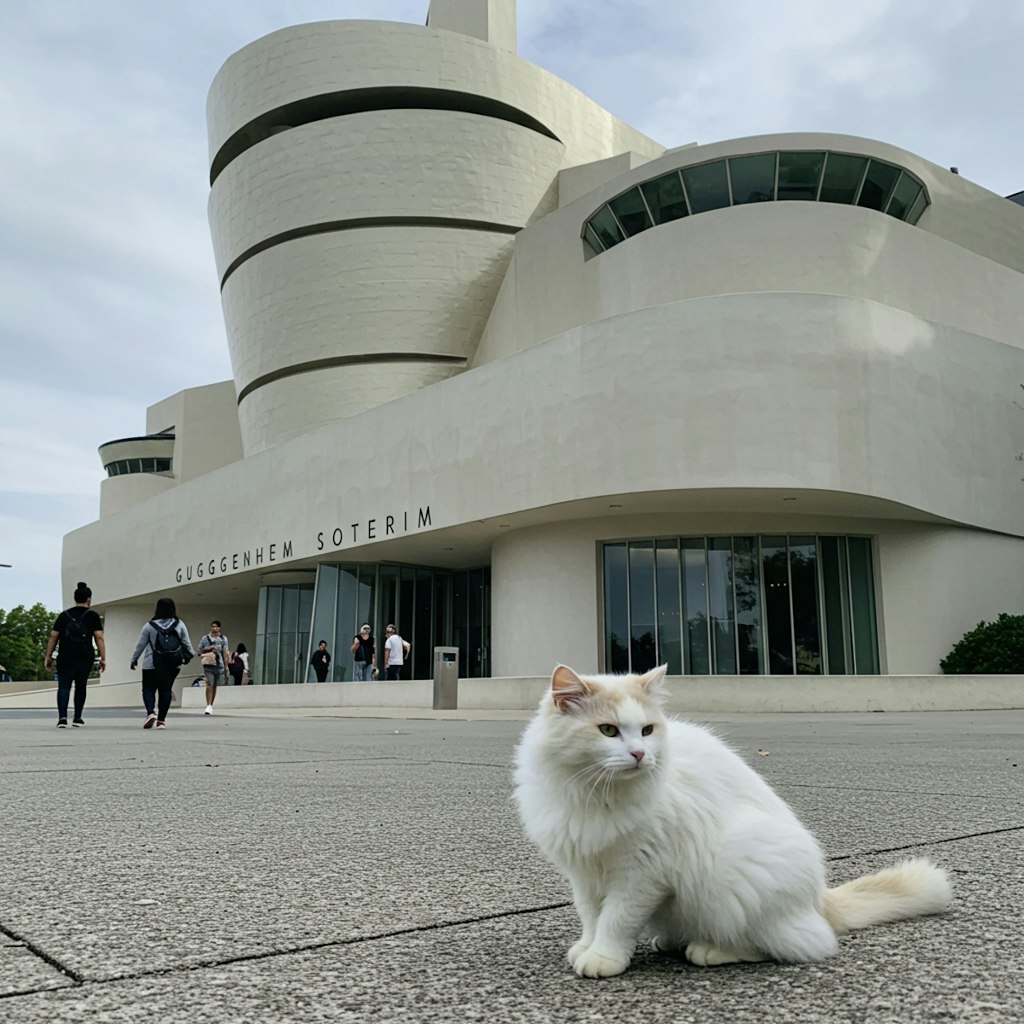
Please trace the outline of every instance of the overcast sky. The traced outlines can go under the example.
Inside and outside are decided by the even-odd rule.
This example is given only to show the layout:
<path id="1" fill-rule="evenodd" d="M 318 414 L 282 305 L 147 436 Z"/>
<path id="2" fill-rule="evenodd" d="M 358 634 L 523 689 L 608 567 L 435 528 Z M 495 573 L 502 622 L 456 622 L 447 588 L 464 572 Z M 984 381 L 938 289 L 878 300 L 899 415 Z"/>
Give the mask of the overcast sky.
<path id="1" fill-rule="evenodd" d="M 185 387 L 226 379 L 231 375 L 207 223 L 206 90 L 228 55 L 271 30 L 302 22 L 356 17 L 424 23 L 428 0 L 8 0 L 0 39 L 0 95 L 5 131 L 0 138 L 0 332 L 4 384 L 0 415 L 0 564 L 0 609 L 38 601 L 57 609 L 71 600 L 59 591 L 62 535 L 97 518 L 102 472 L 96 448 L 107 440 L 144 433 L 146 406 Z M 714 4 L 685 0 L 519 0 L 519 54 L 570 81 L 621 118 L 667 146 L 785 130 L 843 132 L 884 140 L 915 152 L 1003 195 L 1024 189 L 1021 47 L 1024 5 L 1018 0 L 782 0 L 772 5 L 745 0 Z"/>

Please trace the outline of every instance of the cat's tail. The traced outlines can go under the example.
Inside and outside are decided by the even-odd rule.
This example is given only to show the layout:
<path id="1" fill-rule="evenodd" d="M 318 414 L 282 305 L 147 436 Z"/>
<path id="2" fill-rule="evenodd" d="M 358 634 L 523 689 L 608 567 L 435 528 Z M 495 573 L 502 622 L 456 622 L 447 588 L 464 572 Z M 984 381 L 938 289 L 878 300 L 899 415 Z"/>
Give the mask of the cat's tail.
<path id="1" fill-rule="evenodd" d="M 890 868 L 854 880 L 827 890 L 824 903 L 824 916 L 837 934 L 878 924 L 941 912 L 947 909 L 952 898 L 951 886 L 945 871 L 924 858 L 906 860 Z"/>

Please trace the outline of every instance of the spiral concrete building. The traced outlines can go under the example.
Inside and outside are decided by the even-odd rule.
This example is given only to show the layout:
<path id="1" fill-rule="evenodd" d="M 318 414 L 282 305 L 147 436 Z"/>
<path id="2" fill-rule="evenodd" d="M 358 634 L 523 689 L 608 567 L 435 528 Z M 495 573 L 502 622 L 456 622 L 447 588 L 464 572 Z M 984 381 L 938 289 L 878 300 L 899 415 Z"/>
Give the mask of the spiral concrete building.
<path id="1" fill-rule="evenodd" d="M 434 644 L 458 646 L 464 676 L 537 677 L 562 660 L 584 669 L 622 670 L 666 662 L 675 676 L 850 676 L 930 674 L 966 628 L 1024 604 L 1024 413 L 1024 208 L 889 143 L 824 133 L 775 135 L 664 149 L 515 52 L 514 4 L 500 0 L 433 0 L 426 26 L 336 21 L 281 30 L 232 55 L 214 81 L 209 100 L 211 222 L 234 380 L 184 392 L 150 408 L 143 436 L 103 446 L 117 474 L 104 481 L 100 520 L 65 538 L 65 582 L 87 579 L 105 613 L 111 664 L 124 660 L 157 595 L 173 595 L 187 621 L 217 618 L 252 650 L 258 682 L 301 682 L 318 639 L 336 652 L 332 679 L 351 680 L 348 646 L 357 624 L 395 621 L 414 648 L 408 675 L 426 677 Z M 138 469 L 159 448 L 160 468 Z"/>

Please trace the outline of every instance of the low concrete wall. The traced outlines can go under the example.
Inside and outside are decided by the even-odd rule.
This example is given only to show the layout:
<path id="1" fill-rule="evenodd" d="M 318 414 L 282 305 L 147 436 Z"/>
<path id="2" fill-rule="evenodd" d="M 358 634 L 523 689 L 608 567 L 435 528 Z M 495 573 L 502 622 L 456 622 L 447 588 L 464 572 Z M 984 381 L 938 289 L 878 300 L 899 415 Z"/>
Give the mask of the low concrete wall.
<path id="1" fill-rule="evenodd" d="M 920 711 L 1024 708 L 1024 676 L 916 676 L 744 677 L 720 676 L 716 677 L 668 677 L 668 709 L 674 713 Z M 239 687 L 221 687 L 216 705 L 226 710 L 232 707 L 431 708 L 433 687 L 431 680 L 403 682 L 337 683 Z M 460 679 L 458 707 L 465 710 L 528 710 L 535 707 L 548 686 L 548 677 L 505 678 Z M 183 708 L 197 708 L 205 705 L 204 689 L 183 689 Z"/>
<path id="2" fill-rule="evenodd" d="M 103 708 L 142 707 L 141 688 L 140 681 L 113 683 L 106 683 L 90 680 L 88 687 L 86 708 Z M 9 694 L 0 694 L 0 713 L 5 709 L 56 709 L 56 686 L 50 682 L 42 689 Z"/>
<path id="3" fill-rule="evenodd" d="M 992 710 L 1024 707 L 1024 676 L 992 675 L 984 676 L 836 676 L 818 677 L 766 676 L 668 677 L 668 711 L 677 714 L 765 712 L 823 712 Z M 217 708 L 227 711 L 233 708 L 348 708 L 427 709 L 432 707 L 433 680 L 393 682 L 304 684 L 267 686 L 224 686 L 218 691 Z M 529 710 L 535 707 L 548 687 L 548 677 L 465 679 L 459 681 L 459 709 L 480 711 Z M 141 707 L 140 682 L 136 681 L 114 683 L 90 682 L 87 707 Z M 55 686 L 41 683 L 42 689 L 0 694 L 0 710 L 55 707 Z M 189 710 L 205 707 L 205 688 L 189 686 L 190 678 L 175 684 L 175 704 Z"/>

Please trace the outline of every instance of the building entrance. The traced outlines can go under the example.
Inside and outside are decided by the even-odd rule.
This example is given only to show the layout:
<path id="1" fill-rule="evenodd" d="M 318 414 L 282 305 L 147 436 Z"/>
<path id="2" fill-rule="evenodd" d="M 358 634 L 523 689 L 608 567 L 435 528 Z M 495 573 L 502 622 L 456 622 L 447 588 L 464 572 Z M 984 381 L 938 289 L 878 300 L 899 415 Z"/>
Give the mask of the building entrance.
<path id="1" fill-rule="evenodd" d="M 431 678 L 433 646 L 459 647 L 461 676 L 481 678 L 490 674 L 490 568 L 446 570 L 404 565 L 367 563 L 320 564 L 315 584 L 267 586 L 260 589 L 254 680 L 260 683 L 315 682 L 309 659 L 321 640 L 326 640 L 332 659 L 327 681 L 353 682 L 352 640 L 363 623 L 371 625 L 380 679 L 384 678 L 383 644 L 386 624 L 394 622 L 400 634 L 412 647 L 402 674 L 403 679 Z"/>

